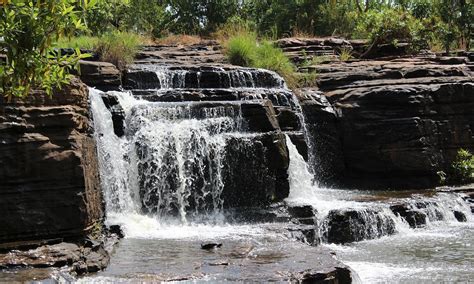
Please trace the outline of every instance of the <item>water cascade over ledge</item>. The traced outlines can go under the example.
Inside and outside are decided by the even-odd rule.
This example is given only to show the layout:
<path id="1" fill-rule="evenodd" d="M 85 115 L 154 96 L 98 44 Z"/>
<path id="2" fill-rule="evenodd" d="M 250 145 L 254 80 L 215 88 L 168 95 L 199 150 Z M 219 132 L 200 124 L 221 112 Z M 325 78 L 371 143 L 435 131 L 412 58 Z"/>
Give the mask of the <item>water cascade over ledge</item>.
<path id="1" fill-rule="evenodd" d="M 298 100 L 286 87 L 283 80 L 277 74 L 260 70 L 228 70 L 222 67 L 209 69 L 146 66 L 135 66 L 128 71 L 124 84 L 126 91 L 104 93 L 90 88 L 96 140 L 98 145 L 101 179 L 106 204 L 107 224 L 120 224 L 128 238 L 163 239 L 207 239 L 232 237 L 242 239 L 266 236 L 290 242 L 296 238 L 286 230 L 290 221 L 299 224 L 301 232 L 310 231 L 316 241 L 310 241 L 305 233 L 304 242 L 314 244 L 320 243 L 344 255 L 345 244 L 414 235 L 421 230 L 430 230 L 436 227 L 464 223 L 469 227 L 474 221 L 470 207 L 461 193 L 441 193 L 391 198 L 385 198 L 370 192 L 330 189 L 319 186 L 312 170 L 315 150 L 307 133 Z M 256 208 L 270 211 L 273 217 L 257 223 L 240 222 L 228 217 L 234 208 Z M 314 214 L 314 221 L 306 223 L 308 216 L 293 215 L 292 209 L 309 207 Z M 306 146 L 309 165 L 302 156 Z"/>

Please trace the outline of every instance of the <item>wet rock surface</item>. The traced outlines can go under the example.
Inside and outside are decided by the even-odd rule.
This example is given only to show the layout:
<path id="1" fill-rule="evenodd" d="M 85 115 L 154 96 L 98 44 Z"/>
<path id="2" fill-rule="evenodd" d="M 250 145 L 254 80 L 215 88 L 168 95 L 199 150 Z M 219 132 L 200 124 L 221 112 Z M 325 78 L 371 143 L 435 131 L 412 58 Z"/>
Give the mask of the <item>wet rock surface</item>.
<path id="1" fill-rule="evenodd" d="M 375 209 L 344 209 L 342 210 L 332 210 L 325 220 L 327 228 L 324 238 L 330 243 L 334 243 L 341 244 L 378 238 L 396 233 L 394 220 L 379 210 Z"/>
<path id="2" fill-rule="evenodd" d="M 0 268 L 15 274 L 20 278 L 25 270 L 36 269 L 42 269 L 45 274 L 44 278 L 50 278 L 55 270 L 51 270 L 48 268 L 61 268 L 62 273 L 66 272 L 72 275 L 81 275 L 100 271 L 106 268 L 110 261 L 109 250 L 116 243 L 119 238 L 115 235 L 109 235 L 101 241 L 86 240 L 80 243 L 74 243 L 62 242 L 55 244 L 40 246 L 36 248 L 28 250 L 12 250 L 8 252 L 0 254 Z M 41 271 L 35 271 L 35 277 L 41 276 Z"/>
<path id="3" fill-rule="evenodd" d="M 274 239 L 269 235 L 265 240 L 251 237 L 244 239 L 227 238 L 215 240 L 214 244 L 223 243 L 220 248 L 208 250 L 201 249 L 201 242 L 194 240 L 154 240 L 124 239 L 116 250 L 108 269 L 95 276 L 96 280 L 113 281 L 161 281 L 184 280 L 197 281 L 204 280 L 216 282 L 230 281 L 259 282 L 306 281 L 310 283 L 351 283 L 354 276 L 353 272 L 346 266 L 337 261 L 327 249 L 311 247 L 291 240 L 285 241 Z M 140 273 L 135 267 L 124 264 L 129 262 L 141 263 Z M 86 282 L 95 278 L 83 278 Z M 159 251 L 159 254 L 149 253 Z"/>

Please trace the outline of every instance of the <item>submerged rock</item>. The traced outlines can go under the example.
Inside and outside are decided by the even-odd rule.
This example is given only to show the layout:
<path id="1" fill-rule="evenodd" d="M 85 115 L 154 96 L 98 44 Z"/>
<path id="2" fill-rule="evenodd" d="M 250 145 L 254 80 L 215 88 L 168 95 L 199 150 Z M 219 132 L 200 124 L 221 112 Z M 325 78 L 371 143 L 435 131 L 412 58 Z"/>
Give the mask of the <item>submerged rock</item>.
<path id="1" fill-rule="evenodd" d="M 341 244 L 377 238 L 387 235 L 391 235 L 395 233 L 395 223 L 391 216 L 382 210 L 372 209 L 342 209 L 340 210 L 334 210 L 330 211 L 324 222 L 326 229 L 324 236 L 328 243 L 332 243 Z"/>
<path id="2" fill-rule="evenodd" d="M 465 214 L 462 212 L 458 211 L 454 211 L 454 215 L 457 221 L 460 222 L 467 222 L 467 218 Z"/>
<path id="3" fill-rule="evenodd" d="M 401 217 L 408 223 L 410 227 L 415 228 L 421 227 L 425 225 L 426 225 L 427 219 L 427 218 L 426 214 L 422 212 L 417 209 L 413 209 L 408 206 L 410 205 L 404 204 L 396 204 L 398 205 L 394 205 L 390 206 L 390 208 L 394 214 L 395 214 Z"/>

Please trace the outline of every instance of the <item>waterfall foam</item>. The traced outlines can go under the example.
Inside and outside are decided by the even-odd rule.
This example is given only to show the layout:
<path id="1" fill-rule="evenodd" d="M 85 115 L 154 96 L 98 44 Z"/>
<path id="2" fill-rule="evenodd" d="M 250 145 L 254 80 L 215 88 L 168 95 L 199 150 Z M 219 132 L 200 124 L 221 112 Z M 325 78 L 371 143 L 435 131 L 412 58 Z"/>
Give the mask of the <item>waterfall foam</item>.
<path id="1" fill-rule="evenodd" d="M 308 165 L 299 153 L 288 135 L 286 139 L 290 157 L 290 163 L 288 172 L 290 183 L 290 195 L 285 201 L 291 206 L 310 205 L 318 211 L 317 218 L 320 225 L 318 229 L 323 242 L 335 242 L 340 243 L 365 240 L 378 238 L 396 233 L 403 234 L 411 234 L 413 230 L 402 215 L 394 213 L 390 206 L 392 203 L 387 201 L 381 202 L 374 201 L 364 202 L 358 202 L 351 200 L 359 194 L 363 194 L 356 191 L 325 189 L 311 183 L 312 175 L 308 169 Z M 465 202 L 460 194 L 448 193 L 439 193 L 431 197 L 421 196 L 413 196 L 403 199 L 397 199 L 397 204 L 402 204 L 422 217 L 425 222 L 420 225 L 428 228 L 439 226 L 440 221 L 446 225 L 458 222 L 458 218 L 465 216 L 467 222 L 472 222 L 473 218 L 470 206 Z"/>

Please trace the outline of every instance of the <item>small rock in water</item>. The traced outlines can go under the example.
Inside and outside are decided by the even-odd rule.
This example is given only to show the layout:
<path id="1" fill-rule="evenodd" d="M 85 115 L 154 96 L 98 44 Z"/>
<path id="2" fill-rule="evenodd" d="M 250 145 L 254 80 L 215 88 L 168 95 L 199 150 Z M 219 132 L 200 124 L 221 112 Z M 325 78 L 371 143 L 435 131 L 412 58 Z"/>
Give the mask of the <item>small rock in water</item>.
<path id="1" fill-rule="evenodd" d="M 227 261 L 223 261 L 219 262 L 209 263 L 210 266 L 228 266 L 229 264 L 229 262 Z"/>
<path id="2" fill-rule="evenodd" d="M 216 248 L 220 248 L 222 245 L 222 243 L 207 243 L 205 244 L 201 244 L 201 249 L 208 250 L 214 249 Z"/>
<path id="3" fill-rule="evenodd" d="M 458 222 L 467 222 L 467 218 L 465 214 L 462 212 L 458 211 L 454 211 L 454 215 Z"/>
<path id="4" fill-rule="evenodd" d="M 124 236 L 125 236 L 121 227 L 119 226 L 121 225 L 111 225 L 108 229 L 111 234 L 115 234 L 119 237 L 117 238 L 124 238 Z"/>

